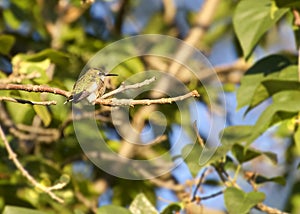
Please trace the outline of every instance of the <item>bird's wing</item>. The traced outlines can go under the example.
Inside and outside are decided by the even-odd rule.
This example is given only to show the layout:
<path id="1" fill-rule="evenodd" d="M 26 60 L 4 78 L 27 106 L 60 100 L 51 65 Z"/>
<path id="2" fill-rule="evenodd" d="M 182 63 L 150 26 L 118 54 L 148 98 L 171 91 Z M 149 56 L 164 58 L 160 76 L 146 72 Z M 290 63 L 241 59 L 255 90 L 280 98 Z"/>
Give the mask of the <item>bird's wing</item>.
<path id="1" fill-rule="evenodd" d="M 77 103 L 83 99 L 89 96 L 90 92 L 89 92 L 85 90 L 84 90 L 80 92 L 72 95 L 72 101 L 73 103 Z"/>

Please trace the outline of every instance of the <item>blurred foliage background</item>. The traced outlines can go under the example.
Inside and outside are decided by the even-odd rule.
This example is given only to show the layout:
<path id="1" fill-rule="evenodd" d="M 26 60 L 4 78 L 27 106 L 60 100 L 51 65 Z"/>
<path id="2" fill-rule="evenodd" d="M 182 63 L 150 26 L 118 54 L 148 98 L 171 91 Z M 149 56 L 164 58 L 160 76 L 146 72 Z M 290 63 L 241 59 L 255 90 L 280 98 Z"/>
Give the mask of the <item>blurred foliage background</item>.
<path id="1" fill-rule="evenodd" d="M 0 123 L 12 148 L 27 171 L 42 185 L 51 186 L 62 182 L 68 185 L 54 192 L 65 201 L 61 204 L 52 199 L 44 192 L 29 183 L 11 161 L 4 145 L 0 143 L 0 210 L 9 213 L 159 213 L 215 213 L 248 213 L 255 205 L 259 210 L 269 213 L 275 213 L 274 209 L 268 211 L 261 203 L 266 198 L 273 197 L 272 189 L 264 193 L 257 191 L 262 183 L 280 183 L 274 189 L 286 186 L 279 209 L 299 214 L 300 206 L 299 175 L 297 171 L 300 144 L 299 113 L 299 92 L 297 44 L 294 39 L 299 39 L 299 25 L 294 24 L 300 1 L 261 0 L 254 3 L 250 0 L 215 0 L 211 1 L 191 0 L 184 1 L 176 0 L 98 0 L 94 1 L 64 0 L 29 0 L 25 1 L 13 0 L 0 0 L 0 84 L 22 84 L 45 85 L 70 91 L 84 66 L 97 51 L 113 42 L 131 35 L 144 34 L 163 34 L 185 40 L 195 30 L 200 29 L 203 34 L 193 45 L 209 58 L 216 70 L 228 96 L 227 113 L 229 127 L 224 130 L 223 144 L 206 166 L 215 170 L 207 176 L 197 161 L 203 149 L 199 144 L 194 149 L 179 173 L 186 175 L 183 182 L 171 173 L 157 179 L 142 181 L 132 181 L 113 177 L 94 166 L 83 153 L 78 143 L 73 129 L 71 109 L 68 105 L 64 105 L 65 97 L 52 94 L 36 93 L 17 90 L 0 90 L 0 97 L 11 97 L 39 101 L 52 100 L 57 101 L 57 105 L 46 106 L 30 105 L 8 102 L 0 102 Z M 112 80 L 111 87 L 115 88 L 125 79 L 136 73 L 151 67 L 151 63 L 139 58 L 134 58 L 119 65 L 116 69 L 120 75 Z M 277 143 L 269 142 L 268 147 L 249 147 L 255 140 L 266 131 L 275 124 L 280 124 L 271 136 L 280 139 Z M 249 112 L 259 120 L 248 124 L 235 122 L 235 108 L 245 108 L 242 114 Z M 215 4 L 215 9 L 208 26 L 199 25 L 204 4 Z M 109 107 L 101 107 L 97 113 L 102 127 L 112 130 Z M 207 100 L 204 88 L 197 80 L 187 77 L 185 82 L 189 89 L 197 89 L 201 94 L 201 107 Z M 204 185 L 207 189 L 199 191 L 215 203 L 220 205 L 211 208 L 203 207 L 201 196 L 193 197 L 193 192 L 198 190 L 197 183 Z M 176 107 L 163 105 L 158 108 L 168 116 L 169 124 L 176 125 Z M 108 145 L 115 151 L 120 151 L 122 139 L 106 136 Z M 168 137 L 155 150 L 159 152 L 167 152 L 170 146 Z M 131 112 L 131 120 L 141 107 L 135 107 Z M 271 161 L 276 169 L 276 174 L 268 173 L 274 169 L 268 165 Z M 221 191 L 224 197 L 210 195 L 217 191 Z M 171 126 L 166 132 L 167 137 L 172 135 Z M 259 111 L 254 110 L 261 104 L 265 105 Z M 190 144 L 181 151 L 183 155 Z M 268 202 L 276 207 L 276 201 Z M 287 28 L 291 34 L 283 33 Z M 257 145 L 267 139 L 263 138 Z M 270 97 L 274 101 L 271 106 Z M 146 94 L 140 98 L 147 98 Z M 227 173 L 227 169 L 232 178 Z"/>

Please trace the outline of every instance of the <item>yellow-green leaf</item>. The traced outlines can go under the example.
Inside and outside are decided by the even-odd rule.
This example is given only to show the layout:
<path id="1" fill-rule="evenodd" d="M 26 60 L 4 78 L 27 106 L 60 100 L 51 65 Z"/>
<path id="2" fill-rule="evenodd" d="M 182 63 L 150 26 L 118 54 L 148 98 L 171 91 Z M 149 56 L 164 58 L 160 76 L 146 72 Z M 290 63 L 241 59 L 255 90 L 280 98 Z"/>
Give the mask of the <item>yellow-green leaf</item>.
<path id="1" fill-rule="evenodd" d="M 10 35 L 0 35 L 0 54 L 8 55 L 11 49 L 15 42 L 15 37 L 14 37 Z"/>

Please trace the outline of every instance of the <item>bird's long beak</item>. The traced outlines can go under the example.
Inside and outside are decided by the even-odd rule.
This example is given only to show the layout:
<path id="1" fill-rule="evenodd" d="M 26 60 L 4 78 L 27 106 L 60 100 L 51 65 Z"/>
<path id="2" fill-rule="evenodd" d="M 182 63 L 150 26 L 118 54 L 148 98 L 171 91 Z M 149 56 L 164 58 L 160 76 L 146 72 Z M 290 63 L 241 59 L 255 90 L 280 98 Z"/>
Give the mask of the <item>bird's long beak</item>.
<path id="1" fill-rule="evenodd" d="M 118 74 L 111 74 L 109 73 L 104 76 L 118 76 Z"/>

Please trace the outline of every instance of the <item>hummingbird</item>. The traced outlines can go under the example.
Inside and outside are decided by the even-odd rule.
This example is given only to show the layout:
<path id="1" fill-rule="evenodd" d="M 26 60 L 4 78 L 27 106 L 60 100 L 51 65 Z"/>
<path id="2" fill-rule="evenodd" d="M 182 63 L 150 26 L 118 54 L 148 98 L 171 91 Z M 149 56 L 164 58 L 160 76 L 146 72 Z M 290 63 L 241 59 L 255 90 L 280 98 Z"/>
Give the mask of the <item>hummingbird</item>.
<path id="1" fill-rule="evenodd" d="M 93 104 L 97 98 L 102 96 L 106 90 L 106 86 L 104 81 L 107 76 L 117 76 L 117 74 L 113 74 L 105 73 L 105 71 L 103 67 L 101 68 L 91 68 L 77 80 L 73 87 L 73 89 L 71 93 L 71 96 L 67 99 L 65 103 L 70 102 L 77 103 L 86 98 L 88 102 Z"/>

